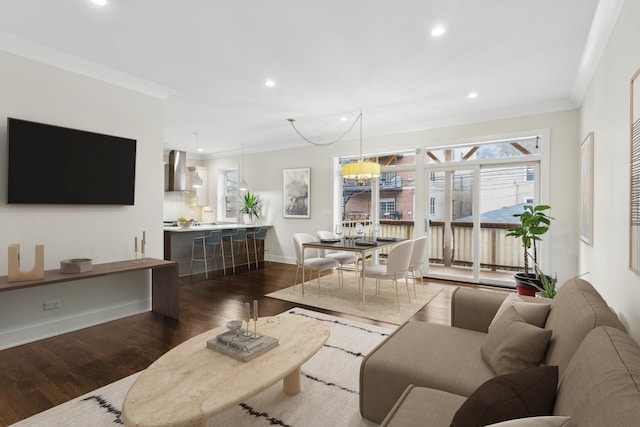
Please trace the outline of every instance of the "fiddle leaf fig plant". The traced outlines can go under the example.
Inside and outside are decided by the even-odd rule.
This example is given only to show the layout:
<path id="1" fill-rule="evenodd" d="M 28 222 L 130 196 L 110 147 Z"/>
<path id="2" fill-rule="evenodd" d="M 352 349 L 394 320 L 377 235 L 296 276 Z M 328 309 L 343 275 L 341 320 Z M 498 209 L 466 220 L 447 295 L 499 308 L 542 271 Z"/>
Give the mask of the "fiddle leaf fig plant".
<path id="1" fill-rule="evenodd" d="M 535 267 L 534 271 L 537 276 L 541 275 L 544 276 L 538 267 L 537 250 L 537 242 L 542 240 L 541 236 L 548 232 L 551 222 L 554 218 L 547 215 L 545 211 L 549 210 L 551 206 L 545 205 L 525 205 L 522 213 L 512 215 L 519 218 L 520 222 L 520 226 L 509 230 L 506 235 L 520 239 L 524 249 L 524 273 L 529 274 L 529 258 L 531 258 Z"/>

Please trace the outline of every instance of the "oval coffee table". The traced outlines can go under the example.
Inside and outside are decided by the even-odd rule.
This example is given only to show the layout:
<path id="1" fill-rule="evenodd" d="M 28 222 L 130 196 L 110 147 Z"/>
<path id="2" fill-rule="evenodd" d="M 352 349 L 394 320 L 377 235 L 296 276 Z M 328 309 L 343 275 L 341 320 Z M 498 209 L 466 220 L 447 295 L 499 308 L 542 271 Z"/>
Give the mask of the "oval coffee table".
<path id="1" fill-rule="evenodd" d="M 259 318 L 257 332 L 279 339 L 279 345 L 252 360 L 243 362 L 207 347 L 206 342 L 227 330 L 223 327 L 214 329 L 187 340 L 162 356 L 141 373 L 126 395 L 123 405 L 122 418 L 126 426 L 184 426 L 205 425 L 207 419 L 256 394 L 282 379 L 285 394 L 293 395 L 300 392 L 300 367 L 320 349 L 329 337 L 329 328 L 317 320 L 281 316 Z"/>

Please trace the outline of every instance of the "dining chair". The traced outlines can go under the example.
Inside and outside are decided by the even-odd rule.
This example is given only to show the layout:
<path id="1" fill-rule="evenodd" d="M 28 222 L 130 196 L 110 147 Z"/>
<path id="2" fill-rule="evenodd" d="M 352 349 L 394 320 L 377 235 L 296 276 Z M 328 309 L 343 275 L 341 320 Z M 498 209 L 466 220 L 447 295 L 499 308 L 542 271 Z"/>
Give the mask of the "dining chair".
<path id="1" fill-rule="evenodd" d="M 296 254 L 296 260 L 297 266 L 294 284 L 294 289 L 297 282 L 298 272 L 301 267 L 302 269 L 302 295 L 304 298 L 304 286 L 305 280 L 304 276 L 305 268 L 317 272 L 318 289 L 320 294 L 320 271 L 332 270 L 340 265 L 335 259 L 321 257 L 318 249 L 312 248 L 305 249 L 303 254 L 303 244 L 308 243 L 317 242 L 314 236 L 306 233 L 294 233 L 293 238 Z"/>
<path id="2" fill-rule="evenodd" d="M 226 275 L 224 248 L 221 237 L 222 235 L 221 231 L 217 231 L 213 230 L 208 235 L 200 236 L 193 238 L 192 247 L 190 271 L 191 278 L 193 275 L 193 262 L 204 262 L 205 278 L 208 279 L 207 251 L 207 247 L 212 247 L 211 261 L 213 266 L 215 266 L 215 259 L 216 247 L 220 246 L 224 273 Z M 198 248 L 202 246 L 202 257 L 196 256 L 196 248 Z"/>
<path id="3" fill-rule="evenodd" d="M 419 272 L 419 276 L 422 287 L 424 292 L 424 283 L 423 278 L 422 267 L 427 252 L 427 248 L 428 240 L 427 236 L 423 236 L 413 240 L 414 244 L 408 270 L 412 277 L 413 281 L 414 293 L 414 297 L 416 297 L 416 272 Z"/>
<path id="4" fill-rule="evenodd" d="M 363 277 L 362 284 L 363 288 L 366 284 L 366 278 L 371 277 L 376 279 L 376 294 L 379 294 L 381 280 L 390 280 L 394 282 L 396 287 L 397 307 L 400 308 L 399 302 L 398 285 L 397 283 L 398 279 L 404 278 L 407 290 L 408 299 L 410 303 L 410 295 L 407 278 L 409 265 L 410 261 L 414 242 L 411 239 L 398 244 L 391 249 L 388 255 L 386 264 L 378 264 L 366 267 L 363 266 L 362 273 Z M 365 295 L 366 293 L 364 287 L 362 293 L 363 311 L 366 307 Z"/>
<path id="5" fill-rule="evenodd" d="M 320 250 L 325 252 L 320 254 L 326 258 L 335 259 L 339 264 L 338 274 L 340 287 L 342 287 L 344 282 L 343 279 L 343 267 L 346 265 L 355 263 L 355 274 L 358 275 L 358 270 L 359 258 L 356 254 L 343 251 L 333 250 Z M 328 239 L 338 239 L 337 235 L 329 231 L 318 231 L 317 233 L 319 240 Z"/>
<path id="6" fill-rule="evenodd" d="M 257 269 L 259 265 L 258 260 L 257 241 L 262 241 L 263 248 L 263 252 L 265 256 L 265 260 L 268 253 L 269 264 L 271 265 L 271 260 L 269 251 L 267 243 L 267 235 L 268 227 L 262 226 L 247 232 L 247 237 L 249 240 L 253 240 L 253 246 L 255 258 L 255 265 Z"/>

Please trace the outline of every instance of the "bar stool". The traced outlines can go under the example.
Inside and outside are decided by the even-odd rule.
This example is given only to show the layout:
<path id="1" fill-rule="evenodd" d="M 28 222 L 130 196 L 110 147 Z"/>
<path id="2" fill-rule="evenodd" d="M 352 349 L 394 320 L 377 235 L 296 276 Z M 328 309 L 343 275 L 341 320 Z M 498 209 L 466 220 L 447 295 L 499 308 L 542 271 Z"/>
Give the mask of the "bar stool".
<path id="1" fill-rule="evenodd" d="M 257 246 L 256 241 L 263 241 L 263 251 L 265 255 L 269 252 L 267 245 L 267 235 L 268 227 L 264 226 L 262 227 L 256 227 L 253 231 L 247 232 L 247 238 L 253 241 L 254 252 L 255 258 L 255 264 L 257 269 L 259 265 L 258 261 L 258 257 Z M 269 255 L 269 264 L 271 264 L 270 253 Z"/>
<path id="2" fill-rule="evenodd" d="M 193 239 L 191 261 L 191 269 L 190 274 L 193 275 L 193 262 L 204 262 L 205 272 L 205 278 L 208 279 L 207 250 L 205 249 L 209 246 L 213 247 L 211 258 L 212 266 L 215 266 L 215 257 L 216 247 L 220 245 L 224 274 L 226 274 L 224 247 L 222 244 L 222 235 L 221 231 L 211 231 L 208 235 L 196 237 Z M 195 248 L 202 246 L 202 258 L 196 257 L 195 254 Z"/>
<path id="3" fill-rule="evenodd" d="M 234 275 L 236 265 L 235 261 L 234 248 L 236 242 L 238 245 L 238 251 L 241 246 L 240 244 L 244 243 L 245 249 L 245 253 L 247 257 L 247 265 L 250 271 L 250 266 L 248 246 L 248 242 L 246 236 L 247 234 L 246 229 L 238 228 L 232 233 L 223 235 L 222 238 L 228 240 L 230 243 L 231 249 L 232 267 Z"/>

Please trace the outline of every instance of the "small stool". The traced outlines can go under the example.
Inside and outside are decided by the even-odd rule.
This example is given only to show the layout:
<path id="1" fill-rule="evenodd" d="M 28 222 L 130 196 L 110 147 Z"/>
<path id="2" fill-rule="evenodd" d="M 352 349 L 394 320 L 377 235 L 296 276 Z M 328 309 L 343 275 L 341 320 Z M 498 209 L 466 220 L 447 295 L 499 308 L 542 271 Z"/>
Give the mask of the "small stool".
<path id="1" fill-rule="evenodd" d="M 264 226 L 263 227 L 259 227 L 250 232 L 247 232 L 247 238 L 253 240 L 253 243 L 256 269 L 259 265 L 258 260 L 258 254 L 256 241 L 262 241 L 263 251 L 265 255 L 269 252 L 267 245 L 267 235 L 268 227 Z M 269 264 L 271 264 L 270 253 L 269 255 Z"/>
<path id="2" fill-rule="evenodd" d="M 246 236 L 246 229 L 237 228 L 233 233 L 223 235 L 222 238 L 228 240 L 230 243 L 231 249 L 232 267 L 234 275 L 236 265 L 235 260 L 235 256 L 234 243 L 240 244 L 244 242 L 245 249 L 245 253 L 247 257 L 247 265 L 250 271 L 250 266 L 248 246 L 248 242 Z M 238 249 L 241 247 L 238 245 Z"/>
<path id="3" fill-rule="evenodd" d="M 193 262 L 204 262 L 205 272 L 205 278 L 208 279 L 207 251 L 206 250 L 207 246 L 211 246 L 213 249 L 211 257 L 212 266 L 214 266 L 215 254 L 215 250 L 217 246 L 220 246 L 224 273 L 226 275 L 224 247 L 222 244 L 222 235 L 221 231 L 211 231 L 208 235 L 204 236 L 194 237 L 192 245 L 191 268 L 190 274 L 193 275 Z M 202 258 L 196 257 L 195 254 L 195 250 L 197 246 L 202 246 Z"/>

